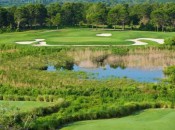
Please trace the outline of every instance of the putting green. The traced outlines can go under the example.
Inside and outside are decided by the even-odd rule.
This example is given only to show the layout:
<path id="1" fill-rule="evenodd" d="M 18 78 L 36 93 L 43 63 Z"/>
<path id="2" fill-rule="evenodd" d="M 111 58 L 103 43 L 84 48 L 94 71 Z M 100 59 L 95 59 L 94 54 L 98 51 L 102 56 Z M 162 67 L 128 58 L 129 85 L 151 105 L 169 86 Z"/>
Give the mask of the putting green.
<path id="1" fill-rule="evenodd" d="M 175 118 L 175 109 L 149 109 L 135 114 L 133 115 L 121 118 L 110 119 L 102 120 L 84 121 L 77 122 L 64 127 L 60 130 L 175 130 L 175 122 L 174 124 Z"/>

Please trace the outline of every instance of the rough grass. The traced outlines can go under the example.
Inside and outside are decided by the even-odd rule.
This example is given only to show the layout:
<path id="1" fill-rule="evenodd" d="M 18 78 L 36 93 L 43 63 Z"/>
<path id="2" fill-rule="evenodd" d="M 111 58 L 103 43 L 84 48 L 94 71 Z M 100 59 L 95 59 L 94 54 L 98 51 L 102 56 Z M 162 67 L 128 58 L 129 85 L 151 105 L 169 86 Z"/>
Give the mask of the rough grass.
<path id="1" fill-rule="evenodd" d="M 87 121 L 82 121 L 71 124 L 61 129 L 64 130 L 174 130 L 175 128 L 174 119 L 175 121 L 175 110 L 173 109 L 149 109 L 135 114 L 127 117 L 112 119 L 101 120 Z"/>
<path id="2" fill-rule="evenodd" d="M 42 107 L 46 107 L 52 104 L 52 103 L 45 102 L 33 101 L 0 101 L 0 106 L 4 106 L 10 108 L 19 108 L 20 111 L 23 112 L 29 111 L 35 108 Z"/>
<path id="3" fill-rule="evenodd" d="M 50 30 L 35 30 L 22 32 L 6 33 L 0 35 L 0 43 L 13 43 L 21 41 L 31 41 L 35 39 L 46 39 L 47 44 L 53 44 L 77 45 L 122 45 L 126 45 L 133 44 L 133 43 L 129 41 L 125 41 L 128 39 L 143 38 L 166 38 L 174 36 L 175 34 L 174 32 L 159 32 L 139 31 L 111 31 L 99 30 L 83 28 L 66 28 L 68 29 Z M 98 37 L 95 35 L 99 33 L 110 33 L 113 35 L 110 37 Z"/>

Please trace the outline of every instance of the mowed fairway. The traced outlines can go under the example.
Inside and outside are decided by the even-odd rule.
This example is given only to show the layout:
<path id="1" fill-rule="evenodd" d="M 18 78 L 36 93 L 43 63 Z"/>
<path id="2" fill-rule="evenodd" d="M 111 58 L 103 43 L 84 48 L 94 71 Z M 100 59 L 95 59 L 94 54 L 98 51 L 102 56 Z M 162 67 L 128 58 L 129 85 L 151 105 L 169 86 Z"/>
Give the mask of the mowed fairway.
<path id="1" fill-rule="evenodd" d="M 175 32 L 159 32 L 139 31 L 107 31 L 99 29 L 98 30 L 85 28 L 66 28 L 68 29 L 50 30 L 36 30 L 20 32 L 9 33 L 5 33 L 0 35 L 0 44 L 5 43 L 3 44 L 11 43 L 15 44 L 15 42 L 28 41 L 33 41 L 36 39 L 45 39 L 47 43 L 47 44 L 54 45 L 130 45 L 134 43 L 130 41 L 125 41 L 129 39 L 144 38 L 156 38 L 165 39 L 170 37 L 175 36 Z M 98 37 L 95 35 L 100 33 L 109 33 L 113 35 L 110 37 Z"/>
<path id="2" fill-rule="evenodd" d="M 173 109 L 149 109 L 133 115 L 126 117 L 115 119 L 98 120 L 90 121 L 82 121 L 71 124 L 61 129 L 62 130 L 175 130 L 175 110 Z"/>

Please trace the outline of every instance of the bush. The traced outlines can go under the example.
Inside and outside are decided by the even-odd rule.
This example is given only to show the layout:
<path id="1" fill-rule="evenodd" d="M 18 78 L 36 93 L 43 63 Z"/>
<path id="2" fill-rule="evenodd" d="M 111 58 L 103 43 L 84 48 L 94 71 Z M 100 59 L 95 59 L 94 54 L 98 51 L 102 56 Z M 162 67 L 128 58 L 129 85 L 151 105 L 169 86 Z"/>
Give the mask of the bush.
<path id="1" fill-rule="evenodd" d="M 175 37 L 173 37 L 171 38 L 165 39 L 165 45 L 167 45 L 174 46 L 175 44 Z"/>
<path id="2" fill-rule="evenodd" d="M 11 26 L 9 26 L 6 28 L 6 32 L 12 32 L 13 30 Z"/>
<path id="3" fill-rule="evenodd" d="M 47 95 L 44 96 L 44 101 L 47 102 L 51 101 L 49 100 L 49 96 Z"/>
<path id="4" fill-rule="evenodd" d="M 38 96 L 37 99 L 37 101 L 44 101 L 44 97 L 42 96 Z"/>
<path id="5" fill-rule="evenodd" d="M 24 101 L 24 97 L 20 96 L 14 96 L 14 100 L 17 101 Z"/>
<path id="6" fill-rule="evenodd" d="M 3 96 L 1 94 L 0 96 L 0 100 L 3 100 Z"/>
<path id="7" fill-rule="evenodd" d="M 1 30 L 0 28 L 0 34 L 4 33 L 3 32 L 2 28 Z"/>
<path id="8" fill-rule="evenodd" d="M 142 23 L 139 28 L 140 30 L 145 31 L 153 31 L 154 30 L 154 26 L 152 24 L 148 23 L 145 25 Z"/>
<path id="9" fill-rule="evenodd" d="M 28 96 L 24 96 L 24 100 L 27 101 L 31 101 L 30 97 Z"/>
<path id="10" fill-rule="evenodd" d="M 4 100 L 9 101 L 15 101 L 15 96 L 9 95 L 7 95 L 3 97 Z"/>

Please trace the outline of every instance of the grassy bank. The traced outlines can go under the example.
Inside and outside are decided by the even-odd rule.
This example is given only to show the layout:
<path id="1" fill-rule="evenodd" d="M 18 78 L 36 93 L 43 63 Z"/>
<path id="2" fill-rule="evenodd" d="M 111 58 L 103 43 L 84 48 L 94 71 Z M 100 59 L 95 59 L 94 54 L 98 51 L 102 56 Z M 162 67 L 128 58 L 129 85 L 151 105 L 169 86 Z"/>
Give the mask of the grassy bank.
<path id="1" fill-rule="evenodd" d="M 107 130 L 105 129 L 112 130 L 116 129 L 123 130 L 138 130 L 142 129 L 149 130 L 173 130 L 175 127 L 174 123 L 175 117 L 175 110 L 173 109 L 148 109 L 150 110 L 146 110 L 139 112 L 138 112 L 130 116 L 121 118 L 102 120 L 84 121 L 82 121 L 70 124 L 61 129 L 62 130 Z"/>

